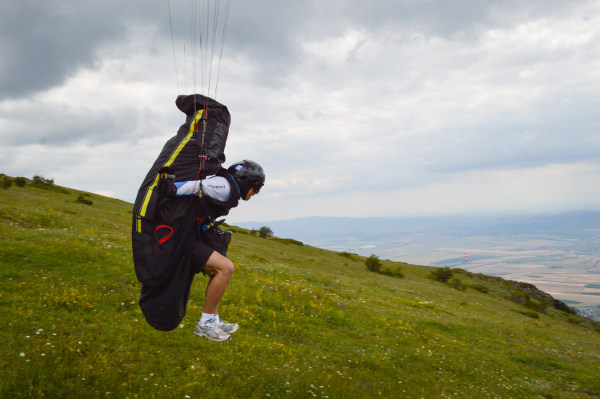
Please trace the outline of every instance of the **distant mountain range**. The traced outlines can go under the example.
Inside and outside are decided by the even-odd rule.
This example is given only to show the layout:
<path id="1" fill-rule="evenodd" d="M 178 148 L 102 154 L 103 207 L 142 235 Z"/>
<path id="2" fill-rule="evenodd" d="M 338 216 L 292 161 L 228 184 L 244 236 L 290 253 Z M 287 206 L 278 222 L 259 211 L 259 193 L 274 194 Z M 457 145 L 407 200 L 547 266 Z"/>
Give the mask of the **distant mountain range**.
<path id="1" fill-rule="evenodd" d="M 563 237 L 573 235 L 579 238 L 600 237 L 600 211 L 576 211 L 552 215 L 518 216 L 480 216 L 474 217 L 462 216 L 399 218 L 358 218 L 336 217 L 309 217 L 286 220 L 277 220 L 266 222 L 250 222 L 236 223 L 241 227 L 251 229 L 266 226 L 270 227 L 277 237 L 292 238 L 314 246 L 327 246 L 335 242 L 359 241 L 364 242 L 387 242 L 397 237 L 409 235 L 430 234 L 438 236 L 486 236 L 497 237 L 540 234 L 547 235 L 559 235 Z"/>

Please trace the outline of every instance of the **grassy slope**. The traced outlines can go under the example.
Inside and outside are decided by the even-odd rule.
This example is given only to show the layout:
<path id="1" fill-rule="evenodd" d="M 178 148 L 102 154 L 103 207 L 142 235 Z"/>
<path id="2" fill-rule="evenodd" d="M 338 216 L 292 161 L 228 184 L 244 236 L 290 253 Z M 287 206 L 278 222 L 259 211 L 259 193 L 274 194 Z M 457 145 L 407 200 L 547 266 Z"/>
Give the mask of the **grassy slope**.
<path id="1" fill-rule="evenodd" d="M 238 268 L 221 306 L 221 316 L 242 326 L 229 343 L 213 344 L 192 334 L 201 310 L 205 278 L 199 275 L 194 284 L 187 316 L 180 328 L 168 333 L 153 330 L 145 322 L 136 303 L 139 287 L 133 269 L 129 245 L 131 204 L 91 194 L 85 197 L 93 201 L 91 206 L 76 202 L 79 191 L 62 192 L 15 186 L 0 192 L 0 342 L 4 351 L 0 368 L 0 397 L 112 397 L 147 398 L 288 397 L 292 398 L 423 397 L 581 398 L 600 397 L 600 333 L 563 312 L 525 316 L 530 310 L 506 299 L 506 293 L 498 282 L 461 274 L 462 283 L 487 287 L 488 293 L 470 289 L 462 291 L 427 278 L 432 268 L 402 264 L 403 280 L 367 271 L 362 257 L 352 259 L 330 251 L 252 236 L 237 228 L 229 255 Z M 388 268 L 398 265 L 384 262 Z"/>

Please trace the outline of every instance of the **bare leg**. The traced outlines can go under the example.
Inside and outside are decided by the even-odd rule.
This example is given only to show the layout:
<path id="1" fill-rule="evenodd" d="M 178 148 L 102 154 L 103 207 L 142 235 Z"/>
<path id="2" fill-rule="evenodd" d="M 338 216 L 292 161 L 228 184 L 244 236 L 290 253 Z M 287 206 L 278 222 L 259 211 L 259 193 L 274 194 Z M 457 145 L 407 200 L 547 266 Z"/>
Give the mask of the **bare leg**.
<path id="1" fill-rule="evenodd" d="M 234 271 L 234 264 L 227 258 L 215 251 L 210 256 L 203 270 L 211 277 L 207 285 L 205 297 L 204 313 L 214 314 L 218 314 L 218 307 L 220 300 L 225 292 Z"/>

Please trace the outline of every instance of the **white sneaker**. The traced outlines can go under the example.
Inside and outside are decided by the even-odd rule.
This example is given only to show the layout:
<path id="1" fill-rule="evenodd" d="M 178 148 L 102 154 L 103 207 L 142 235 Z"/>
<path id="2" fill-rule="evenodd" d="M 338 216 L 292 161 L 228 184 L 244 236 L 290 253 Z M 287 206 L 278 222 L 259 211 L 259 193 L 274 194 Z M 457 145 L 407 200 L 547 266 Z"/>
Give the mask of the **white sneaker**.
<path id="1" fill-rule="evenodd" d="M 203 325 L 201 325 L 199 321 L 195 329 L 195 334 L 199 336 L 204 337 L 213 342 L 223 342 L 229 340 L 231 336 L 226 332 L 222 329 L 217 319 L 212 318 Z"/>
<path id="2" fill-rule="evenodd" d="M 225 332 L 226 333 L 231 334 L 235 332 L 239 329 L 239 325 L 236 323 L 228 323 L 222 320 L 221 321 L 220 326 L 221 330 Z"/>

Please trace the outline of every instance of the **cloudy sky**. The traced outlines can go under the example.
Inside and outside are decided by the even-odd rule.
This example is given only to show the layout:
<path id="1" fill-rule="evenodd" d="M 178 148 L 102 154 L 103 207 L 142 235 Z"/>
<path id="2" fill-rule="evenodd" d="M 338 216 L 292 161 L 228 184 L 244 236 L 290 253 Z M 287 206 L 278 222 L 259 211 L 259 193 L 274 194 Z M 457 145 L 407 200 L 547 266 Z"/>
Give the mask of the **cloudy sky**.
<path id="1" fill-rule="evenodd" d="M 229 163 L 246 158 L 261 162 L 267 173 L 267 183 L 260 195 L 231 212 L 228 222 L 265 221 L 306 216 L 404 216 L 499 213 L 537 213 L 600 209 L 600 1 L 545 1 L 283 0 L 231 1 L 222 57 L 219 57 L 225 1 L 216 18 L 205 18 L 206 2 L 184 0 L 101 0 L 0 1 L 0 172 L 13 176 L 53 178 L 57 184 L 98 193 L 133 202 L 140 183 L 162 147 L 184 120 L 174 103 L 177 94 L 211 90 L 233 115 L 226 152 Z M 212 22 L 218 23 L 213 60 L 191 36 L 192 30 L 212 32 Z M 201 39 L 210 44 L 210 33 Z"/>

